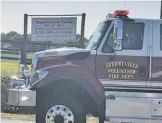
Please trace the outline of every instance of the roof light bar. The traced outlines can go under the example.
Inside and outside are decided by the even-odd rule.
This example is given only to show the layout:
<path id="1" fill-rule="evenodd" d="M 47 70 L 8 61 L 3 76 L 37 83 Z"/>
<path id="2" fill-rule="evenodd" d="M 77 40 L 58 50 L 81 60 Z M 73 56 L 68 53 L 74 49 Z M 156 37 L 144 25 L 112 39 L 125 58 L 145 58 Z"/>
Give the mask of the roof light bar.
<path id="1" fill-rule="evenodd" d="M 129 14 L 130 13 L 126 10 L 115 10 L 114 14 L 116 15 L 125 16 Z"/>

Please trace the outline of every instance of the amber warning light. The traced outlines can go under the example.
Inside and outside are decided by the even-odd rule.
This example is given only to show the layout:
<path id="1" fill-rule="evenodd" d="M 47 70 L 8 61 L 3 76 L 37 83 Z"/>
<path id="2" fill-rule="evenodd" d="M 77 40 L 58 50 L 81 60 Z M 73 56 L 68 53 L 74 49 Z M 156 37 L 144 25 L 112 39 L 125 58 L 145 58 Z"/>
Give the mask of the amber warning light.
<path id="1" fill-rule="evenodd" d="M 117 10 L 113 13 L 116 15 L 120 15 L 123 16 L 121 15 L 125 16 L 129 14 L 130 13 L 126 10 Z"/>

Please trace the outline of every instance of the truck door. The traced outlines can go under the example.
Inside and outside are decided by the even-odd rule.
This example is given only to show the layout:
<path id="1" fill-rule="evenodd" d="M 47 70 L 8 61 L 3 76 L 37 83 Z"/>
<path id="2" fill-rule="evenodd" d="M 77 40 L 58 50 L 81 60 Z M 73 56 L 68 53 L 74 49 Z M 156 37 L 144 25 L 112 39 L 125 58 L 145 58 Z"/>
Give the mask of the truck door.
<path id="1" fill-rule="evenodd" d="M 152 34 L 150 30 L 152 30 L 152 22 L 147 20 L 135 20 L 135 22 L 124 22 L 124 27 L 122 43 L 123 42 L 122 50 L 120 51 L 116 51 L 114 52 L 112 48 L 113 40 L 112 36 L 113 34 L 113 25 L 110 26 L 111 29 L 108 30 L 102 42 L 97 51 L 96 62 L 96 74 L 97 76 L 104 85 L 115 86 L 146 86 L 149 75 L 149 61 L 148 46 L 148 42 L 150 42 Z"/>
<path id="2" fill-rule="evenodd" d="M 151 62 L 151 66 L 152 68 L 150 72 L 152 73 L 151 78 L 151 80 L 154 82 L 151 82 L 151 85 L 154 86 L 160 86 L 160 84 L 162 88 L 162 82 L 161 84 L 162 80 L 162 21 L 158 20 L 154 20 L 153 23 L 153 38 L 152 42 L 153 46 L 152 49 L 150 49 L 152 53 L 151 57 L 150 55 L 151 59 L 150 58 Z"/>

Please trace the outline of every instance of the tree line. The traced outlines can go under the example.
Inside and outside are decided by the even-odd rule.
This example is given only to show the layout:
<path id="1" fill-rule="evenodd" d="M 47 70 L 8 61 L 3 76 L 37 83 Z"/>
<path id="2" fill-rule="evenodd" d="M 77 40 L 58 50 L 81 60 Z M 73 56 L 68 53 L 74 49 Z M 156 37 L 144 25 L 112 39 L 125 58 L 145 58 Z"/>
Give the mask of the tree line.
<path id="1" fill-rule="evenodd" d="M 12 40 L 10 41 L 14 40 L 12 41 L 16 40 L 14 41 L 20 41 L 24 40 L 24 35 L 23 34 L 19 34 L 19 33 L 15 31 L 11 31 L 7 33 L 3 33 L 2 31 L 1 36 L 1 40 Z M 76 36 L 76 40 L 78 41 L 70 41 L 73 42 L 78 42 L 80 39 L 81 35 L 79 34 L 77 34 Z M 28 39 L 30 42 L 31 38 L 31 34 L 28 34 Z M 84 42 L 88 42 L 89 41 L 85 36 L 84 41 Z"/>

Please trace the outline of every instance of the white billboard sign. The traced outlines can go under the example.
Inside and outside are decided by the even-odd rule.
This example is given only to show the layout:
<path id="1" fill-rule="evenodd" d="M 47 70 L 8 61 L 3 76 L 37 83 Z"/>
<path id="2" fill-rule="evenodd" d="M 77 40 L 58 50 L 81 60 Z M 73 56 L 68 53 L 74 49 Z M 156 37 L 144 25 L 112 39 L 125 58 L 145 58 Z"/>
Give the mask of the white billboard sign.
<path id="1" fill-rule="evenodd" d="M 67 41 L 75 41 L 76 39 L 76 29 L 77 17 L 65 17 L 63 18 L 32 18 L 32 25 L 31 40 L 34 41 L 51 41 L 53 43 L 65 43 Z"/>

